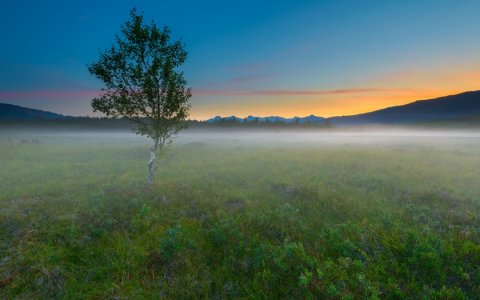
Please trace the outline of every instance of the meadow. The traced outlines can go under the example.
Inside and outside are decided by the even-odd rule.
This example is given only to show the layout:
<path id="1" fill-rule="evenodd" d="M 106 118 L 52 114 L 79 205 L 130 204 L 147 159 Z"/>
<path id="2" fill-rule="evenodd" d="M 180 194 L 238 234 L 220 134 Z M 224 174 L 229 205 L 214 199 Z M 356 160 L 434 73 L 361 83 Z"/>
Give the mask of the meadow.
<path id="1" fill-rule="evenodd" d="M 480 293 L 480 135 L 474 133 L 376 132 L 186 132 L 174 141 L 161 159 L 153 187 L 146 186 L 146 164 L 148 157 L 148 141 L 128 133 L 2 133 L 0 140 L 0 299 L 410 299 L 476 299 Z"/>

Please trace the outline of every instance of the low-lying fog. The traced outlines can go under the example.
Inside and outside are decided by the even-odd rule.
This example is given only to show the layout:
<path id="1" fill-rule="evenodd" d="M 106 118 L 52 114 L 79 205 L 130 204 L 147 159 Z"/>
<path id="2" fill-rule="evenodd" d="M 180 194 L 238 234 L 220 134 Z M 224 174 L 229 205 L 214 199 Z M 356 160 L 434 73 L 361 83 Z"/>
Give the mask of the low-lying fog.
<path id="1" fill-rule="evenodd" d="M 188 129 L 181 132 L 174 138 L 174 144 L 203 143 L 224 145 L 235 144 L 244 144 L 262 146 L 307 146 L 340 145 L 352 146 L 357 145 L 392 144 L 448 144 L 452 145 L 459 144 L 480 144 L 480 131 L 475 129 L 467 130 L 419 130 L 394 128 L 396 129 L 363 129 L 349 130 L 343 129 L 321 130 L 248 130 L 226 129 Z M 141 144 L 150 145 L 150 139 L 137 135 L 130 131 L 56 131 L 0 130 L 0 142 L 21 143 L 45 143 L 49 144 L 62 143 L 80 144 L 89 143 L 121 144 L 128 145 Z"/>

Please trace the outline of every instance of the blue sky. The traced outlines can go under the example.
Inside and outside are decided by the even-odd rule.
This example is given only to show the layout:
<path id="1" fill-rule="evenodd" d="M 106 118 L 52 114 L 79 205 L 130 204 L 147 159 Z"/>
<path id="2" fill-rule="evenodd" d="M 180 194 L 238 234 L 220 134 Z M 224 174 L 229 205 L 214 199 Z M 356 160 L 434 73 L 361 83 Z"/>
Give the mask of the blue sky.
<path id="1" fill-rule="evenodd" d="M 192 118 L 202 119 L 217 115 L 279 115 L 288 116 L 314 114 L 324 116 L 352 114 L 426 98 L 480 88 L 480 1 L 444 1 L 440 0 L 406 1 L 143 1 L 20 1 L 0 3 L 0 33 L 2 40 L 0 51 L 0 101 L 74 115 L 91 115 L 90 100 L 102 84 L 88 73 L 86 66 L 97 58 L 99 51 L 110 46 L 132 7 L 144 12 L 145 18 L 170 27 L 175 38 L 181 38 L 190 54 L 183 69 L 194 94 L 191 113 Z"/>

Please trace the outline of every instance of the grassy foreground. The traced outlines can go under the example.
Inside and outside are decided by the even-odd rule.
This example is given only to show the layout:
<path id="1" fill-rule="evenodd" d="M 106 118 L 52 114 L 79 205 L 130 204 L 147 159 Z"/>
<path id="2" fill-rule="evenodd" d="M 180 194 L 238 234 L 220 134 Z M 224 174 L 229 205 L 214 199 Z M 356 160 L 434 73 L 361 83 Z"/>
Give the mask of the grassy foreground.
<path id="1" fill-rule="evenodd" d="M 392 143 L 265 143 L 261 145 L 240 140 L 216 141 L 183 141 L 173 145 L 160 164 L 155 186 L 145 187 L 147 148 L 145 143 L 63 141 L 59 139 L 40 138 L 41 144 L 22 144 L 17 141 L 0 140 L 0 298 L 38 299 L 194 299 L 198 298 L 293 299 L 476 299 L 480 293 L 480 147 L 469 140 L 454 139 L 443 143 L 414 142 Z"/>

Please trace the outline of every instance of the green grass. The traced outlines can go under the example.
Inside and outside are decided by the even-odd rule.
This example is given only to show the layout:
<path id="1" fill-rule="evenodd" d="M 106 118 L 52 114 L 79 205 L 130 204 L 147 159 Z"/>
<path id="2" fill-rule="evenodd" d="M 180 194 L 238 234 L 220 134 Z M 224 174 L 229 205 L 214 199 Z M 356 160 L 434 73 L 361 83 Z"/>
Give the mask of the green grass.
<path id="1" fill-rule="evenodd" d="M 203 143 L 184 141 L 173 145 L 160 163 L 155 185 L 149 188 L 145 184 L 148 147 L 140 143 L 64 143 L 60 140 L 44 139 L 45 143 L 37 145 L 0 141 L 0 298 L 13 299 L 157 299 L 236 298 L 277 299 L 457 299 L 476 298 L 480 293 L 480 148 L 470 140 L 451 140 L 446 142 L 356 143 L 274 143 L 261 145 L 232 140 Z"/>

